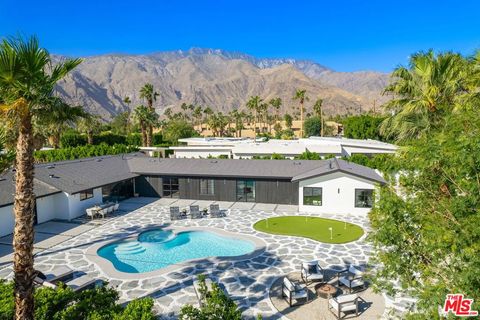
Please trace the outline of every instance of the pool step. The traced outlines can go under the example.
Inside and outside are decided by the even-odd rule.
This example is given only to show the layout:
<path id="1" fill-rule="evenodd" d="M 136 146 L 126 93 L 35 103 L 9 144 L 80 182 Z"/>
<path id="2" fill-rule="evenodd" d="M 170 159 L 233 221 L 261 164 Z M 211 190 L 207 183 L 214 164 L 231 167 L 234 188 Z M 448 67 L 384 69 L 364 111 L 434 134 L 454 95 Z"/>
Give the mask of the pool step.
<path id="1" fill-rule="evenodd" d="M 120 244 L 115 248 L 115 254 L 120 254 L 124 255 L 129 254 L 138 254 L 144 252 L 146 249 L 140 242 L 136 241 L 130 241 L 132 242 L 128 242 Z"/>

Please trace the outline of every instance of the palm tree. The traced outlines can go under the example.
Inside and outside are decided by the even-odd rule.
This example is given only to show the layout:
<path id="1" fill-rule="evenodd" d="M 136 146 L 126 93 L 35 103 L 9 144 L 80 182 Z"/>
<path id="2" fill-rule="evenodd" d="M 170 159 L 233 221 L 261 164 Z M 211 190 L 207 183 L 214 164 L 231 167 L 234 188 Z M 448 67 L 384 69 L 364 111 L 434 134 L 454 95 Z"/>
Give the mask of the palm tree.
<path id="1" fill-rule="evenodd" d="M 384 89 L 384 94 L 392 94 L 395 98 L 386 103 L 385 108 L 387 112 L 391 114 L 381 125 L 381 132 L 387 136 L 395 136 L 399 142 L 422 137 L 432 129 L 440 126 L 445 115 L 461 107 L 464 100 L 468 82 L 467 62 L 460 54 L 448 53 L 435 55 L 433 51 L 416 53 L 410 57 L 409 67 L 399 66 L 392 74 L 392 82 Z"/>
<path id="2" fill-rule="evenodd" d="M 251 96 L 246 105 L 249 110 L 253 111 L 254 115 L 253 116 L 253 125 L 254 137 L 254 141 L 256 141 L 256 123 L 258 115 L 258 113 L 261 109 L 263 101 L 259 96 Z"/>
<path id="3" fill-rule="evenodd" d="M 124 103 L 127 104 L 128 107 L 131 103 L 131 100 L 129 96 L 126 96 L 123 100 Z"/>
<path id="4" fill-rule="evenodd" d="M 300 137 L 303 137 L 304 133 L 303 126 L 304 103 L 304 102 L 309 100 L 308 96 L 306 94 L 306 90 L 302 89 L 297 89 L 293 98 L 294 100 L 298 100 L 300 104 L 300 120 L 301 124 L 300 131 Z"/>
<path id="5" fill-rule="evenodd" d="M 195 121 L 196 123 L 195 124 L 199 126 L 198 132 L 199 130 L 201 133 L 201 127 L 202 111 L 202 107 L 200 106 L 198 106 L 194 108 L 193 113 L 193 118 L 197 121 Z"/>
<path id="6" fill-rule="evenodd" d="M 51 57 L 47 50 L 39 47 L 39 42 L 35 36 L 29 39 L 11 38 L 0 43 L 0 81 L 1 95 L 0 99 L 2 119 L 10 128 L 18 133 L 16 152 L 15 194 L 14 203 L 15 226 L 13 239 L 14 255 L 14 271 L 15 319 L 30 320 L 34 318 L 33 281 L 35 274 L 33 266 L 33 247 L 34 233 L 33 222 L 35 197 L 33 191 L 34 168 L 33 149 L 33 134 L 32 122 L 49 112 L 45 112 L 52 106 L 50 102 L 56 83 L 82 62 L 78 59 L 68 60 L 52 65 Z"/>
<path id="7" fill-rule="evenodd" d="M 94 144 L 93 143 L 93 138 L 94 134 L 99 133 L 101 129 L 100 129 L 102 124 L 98 115 L 89 114 L 87 113 L 84 117 L 80 118 L 78 122 L 77 123 L 77 130 L 87 135 L 87 143 L 90 145 Z"/>
<path id="8" fill-rule="evenodd" d="M 158 126 L 158 114 L 152 109 L 142 105 L 135 107 L 134 113 L 134 117 L 137 121 L 140 127 L 142 136 L 142 146 L 152 146 L 152 137 L 148 133 L 148 129 L 154 127 Z"/>
<path id="9" fill-rule="evenodd" d="M 0 174 L 1 174 L 11 166 L 15 157 L 13 150 L 6 149 L 7 139 L 7 134 L 6 130 L 2 127 L 0 127 Z"/>
<path id="10" fill-rule="evenodd" d="M 324 136 L 324 127 L 323 108 L 323 100 L 321 99 L 317 99 L 313 107 L 313 110 L 318 117 L 319 117 L 321 124 L 321 128 L 320 132 L 322 137 Z"/>
<path id="11" fill-rule="evenodd" d="M 272 98 L 269 103 L 274 108 L 276 113 L 275 114 L 275 120 L 278 121 L 279 121 L 279 112 L 282 105 L 282 99 L 279 97 L 275 98 Z"/>
<path id="12" fill-rule="evenodd" d="M 157 98 L 159 95 L 154 89 L 153 85 L 150 83 L 146 83 L 140 90 L 140 97 L 141 99 L 145 99 L 147 103 L 147 107 L 149 108 L 151 112 L 154 112 L 153 103 Z M 154 126 L 150 125 L 147 128 L 147 142 L 151 142 L 153 139 L 153 127 Z M 151 146 L 150 144 L 147 146 Z"/>

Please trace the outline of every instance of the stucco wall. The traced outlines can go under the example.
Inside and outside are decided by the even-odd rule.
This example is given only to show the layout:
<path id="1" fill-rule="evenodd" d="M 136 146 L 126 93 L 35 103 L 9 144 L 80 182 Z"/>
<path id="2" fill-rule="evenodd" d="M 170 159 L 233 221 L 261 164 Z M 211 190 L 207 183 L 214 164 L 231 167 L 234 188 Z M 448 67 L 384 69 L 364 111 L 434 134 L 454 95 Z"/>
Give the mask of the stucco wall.
<path id="1" fill-rule="evenodd" d="M 37 219 L 38 223 L 42 223 L 54 219 L 62 219 L 69 220 L 68 194 L 61 192 L 63 193 L 58 193 L 48 196 L 36 199 L 37 213 Z"/>
<path id="2" fill-rule="evenodd" d="M 9 234 L 13 232 L 14 224 L 13 205 L 8 205 L 10 206 L 1 207 L 0 210 L 0 236 L 4 236 Z"/>
<path id="3" fill-rule="evenodd" d="M 200 150 L 194 150 L 190 151 L 175 151 L 174 153 L 176 158 L 208 158 L 209 156 L 213 157 L 217 157 L 221 155 L 224 155 L 230 157 L 230 153 L 231 154 L 229 150 L 220 151 L 208 150 L 204 151 Z"/>
<path id="4" fill-rule="evenodd" d="M 337 172 L 330 174 L 302 181 L 299 184 L 299 210 L 306 212 L 331 213 L 348 214 L 354 214 L 365 215 L 372 209 L 368 208 L 355 208 L 355 189 L 375 189 L 375 184 L 371 181 L 342 173 Z M 322 206 L 317 206 L 303 205 L 303 187 L 322 187 Z"/>
<path id="5" fill-rule="evenodd" d="M 370 148 L 351 146 L 342 146 L 342 156 L 350 156 L 353 154 L 362 154 L 366 155 L 381 154 L 390 154 L 395 152 L 387 149 L 374 148 Z"/>
<path id="6" fill-rule="evenodd" d="M 85 214 L 85 209 L 89 208 L 97 204 L 102 204 L 102 193 L 101 188 L 97 188 L 93 190 L 94 195 L 92 198 L 80 201 L 80 195 L 79 193 L 71 195 L 68 195 L 68 199 L 69 215 L 66 219 L 70 220 Z"/>

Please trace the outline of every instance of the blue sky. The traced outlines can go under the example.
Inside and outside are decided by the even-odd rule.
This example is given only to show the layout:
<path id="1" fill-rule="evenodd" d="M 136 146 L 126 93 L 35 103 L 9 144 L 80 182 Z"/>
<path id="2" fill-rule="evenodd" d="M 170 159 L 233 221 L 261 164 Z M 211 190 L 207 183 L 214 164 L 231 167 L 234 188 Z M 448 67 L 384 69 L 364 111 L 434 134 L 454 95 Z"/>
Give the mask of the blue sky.
<path id="1" fill-rule="evenodd" d="M 110 1 L 99 0 L 65 1 L 0 0 L 0 36 L 14 35 L 20 33 L 24 35 L 36 34 L 41 39 L 41 44 L 53 53 L 81 56 L 109 53 L 147 53 L 157 51 L 204 47 L 240 51 L 260 57 L 287 57 L 311 59 L 339 71 L 372 70 L 389 71 L 399 64 L 405 64 L 410 53 L 431 48 L 439 51 L 450 50 L 471 54 L 476 48 L 480 48 L 480 1 L 367 1 L 260 1 L 240 0 L 236 1 L 208 0 L 186 1 L 162 0 Z"/>

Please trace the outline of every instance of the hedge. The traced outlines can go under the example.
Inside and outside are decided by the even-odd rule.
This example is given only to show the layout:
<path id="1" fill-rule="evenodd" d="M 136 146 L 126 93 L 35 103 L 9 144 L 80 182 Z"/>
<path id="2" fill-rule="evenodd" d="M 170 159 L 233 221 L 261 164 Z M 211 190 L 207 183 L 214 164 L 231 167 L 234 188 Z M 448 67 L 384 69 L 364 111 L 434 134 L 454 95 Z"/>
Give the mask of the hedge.
<path id="1" fill-rule="evenodd" d="M 69 148 L 51 150 L 47 150 L 35 151 L 34 157 L 36 162 L 49 162 L 69 160 L 92 157 L 96 156 L 111 155 L 134 152 L 139 150 L 134 146 L 129 146 L 121 144 L 116 144 L 112 146 L 107 145 L 106 143 L 103 143 L 99 145 L 88 145 Z"/>

